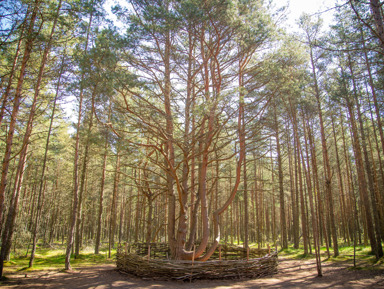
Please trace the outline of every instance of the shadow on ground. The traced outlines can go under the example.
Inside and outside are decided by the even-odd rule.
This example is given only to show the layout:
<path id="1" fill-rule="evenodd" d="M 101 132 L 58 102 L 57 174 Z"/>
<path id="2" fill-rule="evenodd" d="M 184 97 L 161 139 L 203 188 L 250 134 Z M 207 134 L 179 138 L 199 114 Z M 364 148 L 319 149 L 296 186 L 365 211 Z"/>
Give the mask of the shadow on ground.
<path id="1" fill-rule="evenodd" d="M 69 272 L 48 271 L 35 273 L 16 273 L 8 276 L 9 280 L 1 284 L 3 288 L 29 289 L 34 288 L 74 288 L 78 289 L 93 288 L 98 289 L 121 288 L 149 288 L 153 289 L 184 288 L 216 288 L 220 289 L 229 288 L 384 288 L 384 270 L 349 270 L 350 264 L 342 263 L 323 263 L 323 267 L 324 277 L 318 277 L 314 260 L 301 260 L 281 259 L 279 266 L 279 272 L 272 276 L 259 279 L 247 280 L 198 280 L 190 282 L 180 281 L 167 281 L 145 280 L 129 275 L 117 272 L 114 265 L 106 265 L 93 267 L 79 268 L 73 271 Z"/>

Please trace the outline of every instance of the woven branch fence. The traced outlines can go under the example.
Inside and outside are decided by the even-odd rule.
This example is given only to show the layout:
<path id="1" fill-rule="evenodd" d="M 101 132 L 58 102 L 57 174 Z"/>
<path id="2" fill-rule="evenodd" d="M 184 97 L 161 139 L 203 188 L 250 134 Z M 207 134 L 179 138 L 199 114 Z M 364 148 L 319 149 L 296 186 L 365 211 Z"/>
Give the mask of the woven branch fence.
<path id="1" fill-rule="evenodd" d="M 132 274 L 144 278 L 167 280 L 223 279 L 252 278 L 260 278 L 277 272 L 278 261 L 277 252 L 271 252 L 267 249 L 263 250 L 254 249 L 246 250 L 242 248 L 228 247 L 224 246 L 216 252 L 219 257 L 224 257 L 219 260 L 215 259 L 203 262 L 193 261 L 185 261 L 162 259 L 155 259 L 151 256 L 162 256 L 169 253 L 168 245 L 153 244 L 148 248 L 148 244 L 136 244 L 130 247 L 128 246 L 118 248 L 116 258 L 117 267 L 119 271 Z M 261 254 L 265 256 L 258 258 L 249 258 Z M 136 252 L 131 254 L 132 247 Z M 226 256 L 231 258 L 225 259 Z M 236 260 L 232 259 L 237 256 Z"/>

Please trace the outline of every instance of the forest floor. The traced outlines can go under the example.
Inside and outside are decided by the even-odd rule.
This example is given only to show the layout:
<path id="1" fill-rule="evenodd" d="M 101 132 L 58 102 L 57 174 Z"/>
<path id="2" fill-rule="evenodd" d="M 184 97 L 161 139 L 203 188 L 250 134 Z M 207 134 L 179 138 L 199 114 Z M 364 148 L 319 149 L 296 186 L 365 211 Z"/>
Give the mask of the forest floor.
<path id="1" fill-rule="evenodd" d="M 8 280 L 0 283 L 0 287 L 5 288 L 27 289 L 36 288 L 77 288 L 81 289 L 90 288 L 98 289 L 117 288 L 149 288 L 153 289 L 184 288 L 215 288 L 219 289 L 230 288 L 384 288 L 384 270 L 382 266 L 375 266 L 364 263 L 357 263 L 359 269 L 353 269 L 353 264 L 350 260 L 344 261 L 328 261 L 322 263 L 323 269 L 323 277 L 317 277 L 316 263 L 314 259 L 296 259 L 284 256 L 279 258 L 279 264 L 278 273 L 271 276 L 258 279 L 236 280 L 197 280 L 193 282 L 145 280 L 131 275 L 119 273 L 114 264 L 98 264 L 94 266 L 79 267 L 72 271 L 68 272 L 60 270 L 43 270 L 27 272 L 18 271 L 10 272 L 5 271 Z"/>

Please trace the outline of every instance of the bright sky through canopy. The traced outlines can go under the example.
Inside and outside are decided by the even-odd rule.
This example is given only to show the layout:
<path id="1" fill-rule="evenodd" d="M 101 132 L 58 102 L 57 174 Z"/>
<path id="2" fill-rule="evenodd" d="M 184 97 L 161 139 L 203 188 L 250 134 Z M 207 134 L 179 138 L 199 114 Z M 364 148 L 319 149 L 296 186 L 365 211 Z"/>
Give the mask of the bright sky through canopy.
<path id="1" fill-rule="evenodd" d="M 326 11 L 336 6 L 337 0 L 273 0 L 277 7 L 282 7 L 288 3 L 289 7 L 287 13 L 288 23 L 291 27 L 298 28 L 296 23 L 302 13 L 314 14 L 318 12 L 323 12 L 320 16 L 324 21 L 324 27 L 328 26 L 332 20 L 332 15 L 334 10 Z"/>
<path id="2" fill-rule="evenodd" d="M 314 14 L 320 12 L 324 12 L 319 15 L 324 20 L 324 27 L 326 27 L 331 23 L 334 10 L 330 8 L 336 7 L 337 0 L 272 0 L 273 4 L 276 8 L 280 8 L 289 4 L 289 8 L 286 12 L 287 20 L 288 25 L 295 30 L 299 30 L 297 22 L 301 14 L 304 13 Z M 118 4 L 125 6 L 127 5 L 127 1 L 123 0 L 107 0 L 104 6 L 109 16 L 107 17 L 114 21 L 117 26 L 121 28 L 123 25 L 117 21 L 116 17 L 112 14 L 111 10 L 111 6 Z"/>

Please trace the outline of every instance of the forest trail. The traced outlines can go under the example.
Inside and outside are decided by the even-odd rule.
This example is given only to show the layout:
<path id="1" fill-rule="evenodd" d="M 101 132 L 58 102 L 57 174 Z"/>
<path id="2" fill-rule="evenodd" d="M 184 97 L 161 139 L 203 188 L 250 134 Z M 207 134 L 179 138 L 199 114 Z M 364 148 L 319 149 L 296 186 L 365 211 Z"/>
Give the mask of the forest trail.
<path id="1" fill-rule="evenodd" d="M 71 272 L 47 271 L 34 272 L 23 273 L 19 272 L 8 276 L 9 280 L 1 287 L 18 289 L 25 288 L 29 289 L 34 288 L 77 288 L 81 289 L 90 288 L 96 289 L 119 288 L 148 288 L 152 289 L 185 288 L 215 288 L 219 289 L 230 288 L 384 288 L 384 270 L 349 270 L 351 263 L 339 263 L 329 262 L 323 263 L 323 277 L 316 277 L 316 267 L 314 259 L 306 260 L 301 260 L 285 259 L 283 258 L 279 260 L 279 272 L 272 276 L 259 279 L 249 280 L 197 280 L 192 282 L 170 281 L 144 280 L 130 275 L 122 274 L 115 270 L 115 265 L 106 265 L 91 267 L 78 268 Z"/>

